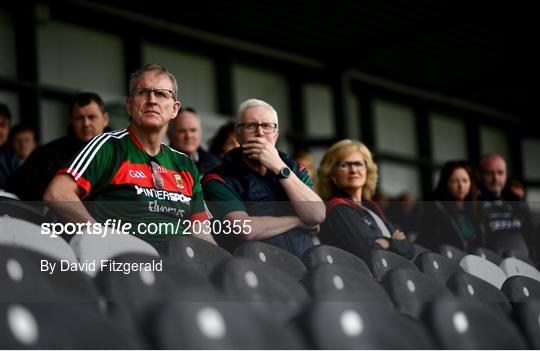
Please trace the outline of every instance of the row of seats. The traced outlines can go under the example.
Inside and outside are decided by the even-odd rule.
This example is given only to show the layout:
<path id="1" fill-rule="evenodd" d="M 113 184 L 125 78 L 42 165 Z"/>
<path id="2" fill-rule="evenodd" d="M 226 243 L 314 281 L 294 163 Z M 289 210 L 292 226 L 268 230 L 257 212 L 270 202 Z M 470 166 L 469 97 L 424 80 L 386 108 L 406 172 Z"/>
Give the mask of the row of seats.
<path id="1" fill-rule="evenodd" d="M 0 225 L 1 270 L 0 275 L 1 334 L 0 348 L 205 348 L 295 349 L 308 348 L 415 348 L 540 348 L 540 281 L 523 275 L 506 275 L 500 289 L 481 268 L 487 260 L 477 256 L 471 259 L 466 254 L 457 262 L 443 255 L 425 249 L 412 262 L 386 251 L 373 251 L 366 261 L 338 248 L 321 245 L 311 248 L 300 259 L 282 250 L 260 242 L 245 242 L 232 254 L 191 236 L 180 236 L 162 244 L 157 250 L 135 237 L 114 235 L 103 238 L 87 235 L 77 236 L 68 244 L 61 239 L 39 234 L 39 226 L 13 218 L 2 218 Z M 145 271 L 126 274 L 121 271 L 41 272 L 41 259 L 52 261 L 64 259 L 73 263 L 96 259 L 113 259 L 118 263 L 163 261 L 163 271 Z M 467 262 L 476 262 L 472 271 Z"/>

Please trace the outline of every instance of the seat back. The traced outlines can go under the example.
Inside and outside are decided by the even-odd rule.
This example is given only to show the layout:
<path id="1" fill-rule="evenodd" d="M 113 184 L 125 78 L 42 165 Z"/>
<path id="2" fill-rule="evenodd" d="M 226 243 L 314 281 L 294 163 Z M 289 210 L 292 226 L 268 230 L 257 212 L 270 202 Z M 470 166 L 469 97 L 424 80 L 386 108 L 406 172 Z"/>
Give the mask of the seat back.
<path id="1" fill-rule="evenodd" d="M 500 289 L 506 279 L 506 276 L 502 270 L 498 266 L 491 262 L 478 256 L 474 255 L 467 255 L 461 259 L 460 265 L 464 271 L 480 278 Z"/>
<path id="2" fill-rule="evenodd" d="M 304 345 L 299 335 L 291 328 L 280 325 L 271 318 L 253 311 L 250 306 L 240 302 L 212 301 L 196 301 L 180 302 L 166 304 L 159 311 L 156 318 L 148 324 L 154 347 L 161 349 L 295 349 L 303 349 Z"/>
<path id="3" fill-rule="evenodd" d="M 457 272 L 463 272 L 463 269 L 456 263 L 446 258 L 441 255 L 431 252 L 424 252 L 415 259 L 414 263 L 419 270 L 420 271 L 428 275 L 440 282 L 441 284 L 445 285 L 448 278 L 453 274 Z"/>
<path id="4" fill-rule="evenodd" d="M 304 284 L 307 290 L 314 299 L 318 301 L 356 301 L 366 303 L 380 304 L 381 308 L 393 309 L 393 303 L 383 287 L 376 281 L 371 278 L 360 273 L 356 270 L 352 268 L 335 264 L 324 264 L 318 266 L 309 272 L 304 280 Z"/>
<path id="5" fill-rule="evenodd" d="M 310 298 L 304 287 L 290 275 L 270 265 L 246 258 L 237 258 L 225 262 L 212 273 L 212 280 L 228 301 L 243 302 L 252 306 L 258 310 L 273 317 L 280 322 L 285 323 L 298 314 Z"/>
<path id="6" fill-rule="evenodd" d="M 379 281 L 381 281 L 386 273 L 393 269 L 400 268 L 405 268 L 414 270 L 418 270 L 417 269 L 413 262 L 403 257 L 391 252 L 384 250 L 371 250 L 369 257 L 368 265 L 373 275 L 373 278 Z"/>
<path id="7" fill-rule="evenodd" d="M 445 244 L 440 246 L 438 251 L 441 255 L 458 264 L 460 263 L 462 258 L 468 254 L 465 251 L 461 250 L 454 246 Z"/>
<path id="8" fill-rule="evenodd" d="M 414 317 L 418 317 L 425 304 L 430 303 L 438 299 L 452 299 L 453 297 L 449 290 L 443 285 L 434 279 L 416 270 L 412 270 L 403 268 L 398 268 L 389 272 L 382 280 L 382 284 L 394 303 L 396 310 L 407 314 Z"/>
<path id="9" fill-rule="evenodd" d="M 491 284 L 473 275 L 463 272 L 458 272 L 450 277 L 447 282 L 447 286 L 455 296 L 463 300 L 475 302 L 493 310 L 499 311 L 506 315 L 510 312 L 512 308 L 505 294 Z"/>
<path id="10" fill-rule="evenodd" d="M 496 252 L 484 247 L 473 246 L 468 249 L 469 254 L 472 254 L 478 256 L 487 260 L 495 264 L 496 265 L 500 265 L 503 259 L 502 256 L 497 253 Z"/>
<path id="11" fill-rule="evenodd" d="M 515 309 L 514 320 L 521 330 L 527 339 L 531 348 L 536 350 L 540 349 L 540 300 L 531 300 L 518 305 Z"/>
<path id="12" fill-rule="evenodd" d="M 2 233 L 0 236 L 0 245 L 8 245 L 32 250 L 54 258 L 59 261 L 64 260 L 71 262 L 78 262 L 75 254 L 67 242 L 60 237 L 43 234 L 40 226 L 22 219 L 0 216 L 0 225 L 2 229 Z"/>
<path id="13" fill-rule="evenodd" d="M 265 264 L 270 265 L 290 275 L 299 281 L 303 278 L 307 271 L 307 269 L 299 258 L 285 250 L 269 244 L 259 241 L 254 240 L 250 241 L 245 241 L 236 248 L 233 256 L 250 258 Z"/>
<path id="14" fill-rule="evenodd" d="M 300 318 L 300 325 L 310 344 L 309 349 L 431 349 L 435 348 L 433 341 L 423 325 L 403 316 L 370 304 L 365 304 L 358 302 L 350 302 L 337 301 L 333 302 L 318 302 L 311 306 Z"/>
<path id="15" fill-rule="evenodd" d="M 124 234 L 112 233 L 105 236 L 88 234 L 82 235 L 75 235 L 69 243 L 80 262 L 95 262 L 96 266 L 100 264 L 101 260 L 107 260 L 120 255 L 138 253 L 159 257 L 158 253 L 154 247 L 148 243 L 130 234 Z M 85 266 L 83 271 L 93 277 L 97 275 L 98 271 L 90 266 Z"/>
<path id="16" fill-rule="evenodd" d="M 430 328 L 439 343 L 437 348 L 446 349 L 522 349 L 527 348 L 527 344 L 516 327 L 508 318 L 481 305 L 459 301 L 435 302 L 427 306 L 422 316 L 425 325 Z"/>
<path id="17" fill-rule="evenodd" d="M 522 303 L 532 300 L 540 300 L 540 282 L 534 279 L 530 278 L 526 276 L 515 275 L 506 279 L 501 289 L 511 303 L 515 304 Z"/>
<path id="18" fill-rule="evenodd" d="M 334 246 L 326 245 L 317 245 L 310 248 L 302 255 L 301 260 L 307 268 L 309 272 L 321 264 L 336 264 L 349 267 L 356 270 L 361 274 L 372 277 L 371 272 L 365 262 L 358 257 L 351 253 Z"/>
<path id="19" fill-rule="evenodd" d="M 507 258 L 502 261 L 499 266 L 508 278 L 515 275 L 526 276 L 535 280 L 540 281 L 540 272 L 536 268 L 529 264 L 521 260 L 511 257 L 513 258 Z"/>
<path id="20" fill-rule="evenodd" d="M 175 262 L 184 266 L 187 266 L 205 275 L 209 276 L 213 269 L 225 261 L 233 257 L 229 252 L 217 246 L 198 238 L 188 235 L 179 235 L 160 244 L 157 249 L 159 253 L 162 257 L 166 257 Z"/>

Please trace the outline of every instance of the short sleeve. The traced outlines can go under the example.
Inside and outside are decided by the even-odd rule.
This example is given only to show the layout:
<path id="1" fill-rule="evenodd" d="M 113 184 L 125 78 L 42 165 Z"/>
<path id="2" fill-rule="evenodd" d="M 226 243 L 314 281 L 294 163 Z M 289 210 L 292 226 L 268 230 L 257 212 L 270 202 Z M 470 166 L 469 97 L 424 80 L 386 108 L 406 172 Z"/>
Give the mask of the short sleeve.
<path id="1" fill-rule="evenodd" d="M 85 191 L 83 197 L 88 196 L 92 189 L 99 188 L 106 185 L 112 176 L 110 171 L 112 164 L 114 149 L 113 144 L 105 139 L 106 134 L 101 134 L 93 139 L 64 167 L 57 172 L 57 174 L 67 174 L 71 176 L 79 187 Z"/>
<path id="2" fill-rule="evenodd" d="M 239 211 L 247 212 L 247 211 L 238 194 L 226 184 L 220 180 L 214 179 L 210 179 L 204 183 L 203 189 L 205 197 L 208 201 L 208 205 L 212 214 L 217 218 L 222 218 L 229 213 Z"/>

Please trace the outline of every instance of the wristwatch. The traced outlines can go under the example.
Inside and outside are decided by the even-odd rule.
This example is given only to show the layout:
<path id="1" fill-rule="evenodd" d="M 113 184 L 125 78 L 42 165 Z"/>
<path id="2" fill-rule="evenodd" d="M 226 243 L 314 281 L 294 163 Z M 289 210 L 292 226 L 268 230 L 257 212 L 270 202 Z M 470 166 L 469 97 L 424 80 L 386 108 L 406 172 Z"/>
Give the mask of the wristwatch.
<path id="1" fill-rule="evenodd" d="M 289 177 L 291 173 L 291 172 L 290 168 L 286 167 L 281 168 L 281 169 L 277 175 L 276 174 L 277 179 L 284 179 Z"/>

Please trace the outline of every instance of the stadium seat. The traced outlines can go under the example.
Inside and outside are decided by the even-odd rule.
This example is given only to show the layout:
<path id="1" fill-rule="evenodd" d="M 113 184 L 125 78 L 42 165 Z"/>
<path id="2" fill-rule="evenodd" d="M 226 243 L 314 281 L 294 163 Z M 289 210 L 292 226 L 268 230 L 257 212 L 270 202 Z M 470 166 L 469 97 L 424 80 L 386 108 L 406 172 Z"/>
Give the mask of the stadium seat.
<path id="1" fill-rule="evenodd" d="M 506 258 L 498 265 L 503 271 L 507 277 L 509 277 L 517 275 L 526 276 L 535 280 L 540 281 L 540 272 L 534 267 L 527 263 L 520 260 L 516 258 Z"/>
<path id="2" fill-rule="evenodd" d="M 464 271 L 468 273 L 478 277 L 488 282 L 496 287 L 500 289 L 506 279 L 506 276 L 502 270 L 498 266 L 491 262 L 478 256 L 474 255 L 468 255 L 463 257 L 460 264 Z"/>
<path id="3" fill-rule="evenodd" d="M 540 300 L 531 300 L 516 306 L 514 315 L 514 319 L 517 325 L 518 325 L 525 336 L 529 343 L 531 348 L 536 350 L 540 349 Z"/>
<path id="4" fill-rule="evenodd" d="M 423 323 L 430 329 L 437 340 L 439 349 L 526 349 L 527 345 L 516 326 L 506 317 L 482 305 L 460 301 L 448 301 L 444 302 L 436 302 L 427 306 L 422 315 Z"/>
<path id="5" fill-rule="evenodd" d="M 515 275 L 506 279 L 501 289 L 501 290 L 512 304 L 521 303 L 526 302 L 532 300 L 540 300 L 540 282 L 534 279 L 525 276 Z"/>
<path id="6" fill-rule="evenodd" d="M 314 304 L 302 314 L 299 323 L 310 344 L 309 349 L 435 349 L 435 344 L 423 325 L 411 319 L 385 309 L 381 309 L 375 305 L 356 302 L 337 302 L 319 302 Z"/>
<path id="7" fill-rule="evenodd" d="M 453 246 L 449 245 L 441 245 L 438 252 L 443 256 L 454 262 L 458 264 L 460 263 L 462 258 L 467 255 L 467 253 Z"/>
<path id="8" fill-rule="evenodd" d="M 66 260 L 70 262 L 78 262 L 75 254 L 67 242 L 60 237 L 42 234 L 41 227 L 36 224 L 18 218 L 0 217 L 0 227 L 2 231 L 0 237 L 0 245 L 8 245 L 32 250 L 54 258 L 59 261 Z"/>
<path id="9" fill-rule="evenodd" d="M 460 299 L 477 303 L 485 306 L 490 309 L 497 310 L 506 315 L 511 312 L 512 307 L 504 293 L 489 283 L 477 277 L 467 273 L 461 272 L 453 275 L 447 280 L 447 286 L 454 295 L 455 296 Z"/>
<path id="10" fill-rule="evenodd" d="M 246 303 L 285 324 L 295 317 L 310 299 L 304 287 L 290 275 L 270 265 L 259 262 L 252 259 L 238 257 L 232 260 L 227 261 L 212 273 L 212 280 L 224 295 L 227 300 Z"/>
<path id="11" fill-rule="evenodd" d="M 153 246 L 131 234 L 111 233 L 105 236 L 88 234 L 75 235 L 69 243 L 80 262 L 95 262 L 98 266 L 101 260 L 107 260 L 120 255 L 138 253 L 154 256 L 159 258 L 159 254 Z M 98 272 L 94 270 L 85 268 L 83 271 L 91 276 L 95 276 Z"/>
<path id="12" fill-rule="evenodd" d="M 424 305 L 428 303 L 432 302 L 436 299 L 453 299 L 451 292 L 443 285 L 434 279 L 418 271 L 404 268 L 398 268 L 391 271 L 385 275 L 382 281 L 383 286 L 394 303 L 395 309 L 414 317 L 418 317 Z"/>
<path id="13" fill-rule="evenodd" d="M 356 270 L 347 266 L 341 266 L 337 264 L 322 264 L 311 270 L 309 272 L 303 282 L 307 290 L 313 298 L 318 301 L 356 301 L 366 303 L 378 304 L 382 307 L 393 311 L 393 304 L 390 298 L 380 283 L 365 275 L 361 274 Z"/>
<path id="14" fill-rule="evenodd" d="M 130 330 L 137 330 L 144 326 L 147 320 L 156 307 L 162 303 L 178 301 L 198 301 L 202 299 L 212 300 L 217 298 L 217 294 L 208 279 L 193 270 L 180 266 L 172 262 L 160 259 L 152 255 L 144 254 L 125 254 L 111 258 L 110 263 L 99 272 L 94 280 L 108 303 L 110 316 L 116 321 Z M 131 270 L 130 265 L 133 263 L 149 264 L 149 269 L 137 270 Z M 194 292 L 204 291 L 205 295 L 200 296 Z"/>
<path id="15" fill-rule="evenodd" d="M 79 308 L 98 313 L 100 312 L 100 296 L 91 279 L 83 273 L 76 271 L 62 270 L 60 262 L 36 252 L 16 247 L 0 246 L 0 301 L 12 303 L 23 303 L 27 302 L 36 303 L 63 303 L 67 305 L 75 305 Z M 55 264 L 54 273 L 43 268 Z M 45 267 L 42 262 L 47 263 Z M 63 266 L 67 268 L 67 264 Z"/>
<path id="16" fill-rule="evenodd" d="M 415 253 L 413 258 L 412 261 L 415 261 L 417 257 L 421 254 L 425 252 L 432 252 L 431 250 L 425 247 L 415 243 L 414 245 L 415 247 Z"/>
<path id="17" fill-rule="evenodd" d="M 372 275 L 369 269 L 363 260 L 351 253 L 336 247 L 328 245 L 317 245 L 310 248 L 302 255 L 301 260 L 307 268 L 309 272 L 321 264 L 335 264 L 349 267 L 355 269 L 360 273 L 367 276 L 372 277 Z"/>
<path id="18" fill-rule="evenodd" d="M 441 284 L 445 285 L 448 278 L 453 274 L 457 272 L 463 272 L 463 269 L 456 263 L 446 258 L 441 255 L 431 252 L 424 252 L 415 259 L 414 263 L 419 271 L 428 275 L 440 282 Z"/>
<path id="19" fill-rule="evenodd" d="M 375 280 L 381 281 L 386 273 L 393 269 L 398 268 L 406 268 L 414 270 L 418 270 L 417 269 L 413 262 L 403 257 L 391 252 L 384 250 L 371 250 L 368 261 L 368 265 L 372 273 Z"/>
<path id="20" fill-rule="evenodd" d="M 245 241 L 236 248 L 234 252 L 234 256 L 239 257 L 244 257 L 253 259 L 281 270 L 293 276 L 298 282 L 306 275 L 307 269 L 299 258 L 288 252 L 275 246 L 254 240 L 252 241 Z"/>
<path id="21" fill-rule="evenodd" d="M 481 257 L 495 264 L 496 265 L 500 265 L 501 261 L 503 260 L 502 256 L 497 253 L 496 252 L 484 247 L 473 246 L 468 249 L 468 253 L 474 255 Z"/>
<path id="22" fill-rule="evenodd" d="M 0 349 L 141 349 L 142 345 L 136 335 L 129 335 L 121 327 L 102 316 L 62 303 L 12 303 L 0 302 Z"/>
<path id="23" fill-rule="evenodd" d="M 188 235 L 181 235 L 175 237 L 160 244 L 157 249 L 159 253 L 162 257 L 166 257 L 173 261 L 196 270 L 207 276 L 208 276 L 215 267 L 227 260 L 233 257 L 229 252 L 217 246 L 198 238 Z"/>
<path id="24" fill-rule="evenodd" d="M 272 319 L 251 310 L 249 305 L 239 302 L 209 301 L 191 301 L 170 303 L 162 307 L 154 320 L 148 325 L 154 347 L 158 349 L 252 349 L 304 349 L 301 338 L 292 328 L 279 325 Z"/>
<path id="25" fill-rule="evenodd" d="M 13 218 L 17 218 L 40 226 L 43 223 L 53 221 L 52 213 L 48 207 L 38 202 L 26 202 L 3 196 L 0 196 L 0 218 L 5 216 Z"/>

